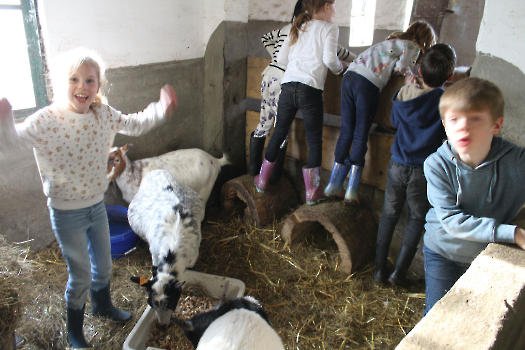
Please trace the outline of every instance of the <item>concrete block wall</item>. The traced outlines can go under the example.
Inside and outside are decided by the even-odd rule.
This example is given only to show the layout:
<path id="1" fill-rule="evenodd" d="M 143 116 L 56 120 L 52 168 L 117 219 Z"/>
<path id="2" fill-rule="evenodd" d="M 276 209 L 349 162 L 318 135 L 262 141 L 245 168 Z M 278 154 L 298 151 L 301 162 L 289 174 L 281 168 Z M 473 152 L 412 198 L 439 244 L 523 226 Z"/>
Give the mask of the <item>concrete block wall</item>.
<path id="1" fill-rule="evenodd" d="M 473 350 L 514 350 L 523 349 L 525 344 L 525 252 L 517 246 L 494 244 L 490 244 L 473 262 L 471 266 L 447 294 L 430 311 L 402 341 L 395 350 Z"/>

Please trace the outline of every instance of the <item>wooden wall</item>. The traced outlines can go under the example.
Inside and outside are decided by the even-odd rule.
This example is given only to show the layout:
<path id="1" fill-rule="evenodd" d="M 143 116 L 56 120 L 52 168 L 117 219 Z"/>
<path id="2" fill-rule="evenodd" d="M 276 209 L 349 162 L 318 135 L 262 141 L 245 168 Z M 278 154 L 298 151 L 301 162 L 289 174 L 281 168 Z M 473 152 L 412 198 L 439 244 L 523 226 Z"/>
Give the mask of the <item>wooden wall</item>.
<path id="1" fill-rule="evenodd" d="M 362 177 L 362 182 L 384 190 L 386 183 L 386 174 L 391 155 L 390 150 L 395 134 L 395 130 L 390 123 L 391 97 L 398 88 L 403 85 L 404 77 L 397 76 L 392 78 L 387 86 L 383 89 L 372 129 L 370 133 L 366 158 L 366 162 Z M 340 95 L 342 75 L 337 76 L 329 72 L 326 80 L 323 99 L 324 99 L 325 123 L 323 130 L 323 157 L 322 168 L 331 171 L 333 165 L 335 148 L 340 131 Z M 255 57 L 248 57 L 247 91 L 246 96 L 252 103 L 248 106 L 255 106 L 258 99 L 260 106 L 260 95 L 261 73 L 269 63 L 271 59 Z M 306 163 L 308 151 L 304 124 L 302 119 L 296 118 L 289 133 L 289 145 L 287 151 L 287 156 Z M 258 108 L 249 108 L 246 114 L 246 154 L 249 158 L 249 140 L 251 132 L 254 131 L 259 121 L 259 113 Z"/>

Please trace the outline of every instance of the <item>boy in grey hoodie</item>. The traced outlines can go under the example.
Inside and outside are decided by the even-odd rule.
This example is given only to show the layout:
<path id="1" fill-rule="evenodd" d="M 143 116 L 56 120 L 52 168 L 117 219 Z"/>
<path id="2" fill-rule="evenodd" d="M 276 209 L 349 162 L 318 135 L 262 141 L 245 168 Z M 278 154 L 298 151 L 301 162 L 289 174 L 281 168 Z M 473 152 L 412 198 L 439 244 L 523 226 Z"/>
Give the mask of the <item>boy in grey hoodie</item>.
<path id="1" fill-rule="evenodd" d="M 424 173 L 428 183 L 428 197 L 431 207 L 426 217 L 424 241 L 426 296 L 425 314 L 440 300 L 467 269 L 472 261 L 490 242 L 505 243 L 515 243 L 525 250 L 525 230 L 510 224 L 525 202 L 525 149 L 497 136 L 503 124 L 504 100 L 502 92 L 494 83 L 478 78 L 469 78 L 456 83 L 442 95 L 439 106 L 440 112 L 448 139 L 437 151 L 428 157 L 424 164 Z"/>

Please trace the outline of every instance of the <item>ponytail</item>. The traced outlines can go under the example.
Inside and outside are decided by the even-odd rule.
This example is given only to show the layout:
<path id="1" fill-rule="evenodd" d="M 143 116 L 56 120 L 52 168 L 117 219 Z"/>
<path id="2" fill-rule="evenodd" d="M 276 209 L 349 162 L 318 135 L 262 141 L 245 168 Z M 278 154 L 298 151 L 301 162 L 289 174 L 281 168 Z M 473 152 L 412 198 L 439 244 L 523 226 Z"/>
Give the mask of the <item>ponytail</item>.
<path id="1" fill-rule="evenodd" d="M 303 12 L 297 17 L 293 23 L 292 30 L 291 28 L 290 35 L 290 45 L 293 45 L 297 40 L 299 35 L 299 31 L 303 31 L 305 30 L 300 28 L 306 23 L 312 19 L 312 18 L 311 14 L 307 12 Z"/>
<path id="2" fill-rule="evenodd" d="M 302 0 L 302 10 L 305 11 L 298 15 L 293 24 L 292 28 L 290 32 L 290 45 L 293 45 L 297 40 L 299 35 L 299 31 L 304 31 L 303 26 L 309 21 L 313 19 L 312 15 L 320 11 L 324 7 L 326 3 L 333 4 L 336 0 Z M 297 6 L 299 2 L 295 5 Z"/>

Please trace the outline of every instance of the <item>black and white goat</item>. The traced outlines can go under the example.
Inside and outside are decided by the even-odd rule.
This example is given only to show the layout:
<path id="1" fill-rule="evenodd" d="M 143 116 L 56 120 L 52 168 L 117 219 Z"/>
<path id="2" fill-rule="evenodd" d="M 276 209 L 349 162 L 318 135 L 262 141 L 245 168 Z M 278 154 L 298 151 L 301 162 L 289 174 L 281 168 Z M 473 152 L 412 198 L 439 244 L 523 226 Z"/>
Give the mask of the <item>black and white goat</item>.
<path id="1" fill-rule="evenodd" d="M 138 191 L 141 181 L 146 174 L 152 170 L 161 169 L 167 170 L 176 178 L 178 182 L 187 186 L 199 193 L 206 204 L 222 166 L 229 164 L 226 156 L 218 159 L 200 149 L 195 148 L 172 151 L 156 157 L 142 159 L 131 162 L 126 154 L 131 144 L 127 144 L 121 147 L 113 147 L 110 151 L 108 162 L 108 177 L 109 181 L 115 180 L 121 191 L 124 199 L 129 204 Z"/>
<path id="2" fill-rule="evenodd" d="M 201 240 L 201 222 L 204 218 L 205 209 L 203 200 L 197 192 L 179 182 L 166 170 L 153 170 L 145 176 L 136 195 L 131 202 L 128 209 L 128 218 L 131 228 L 143 239 L 148 242 L 152 258 L 152 278 L 148 280 L 134 276 L 130 279 L 146 288 L 148 293 L 148 304 L 155 309 L 160 325 L 167 325 L 180 297 L 182 284 L 181 279 L 185 270 L 194 266 L 198 257 Z"/>
<path id="3" fill-rule="evenodd" d="M 239 350 L 243 349 L 258 350 L 284 350 L 281 338 L 271 326 L 265 311 L 259 303 L 252 297 L 248 296 L 219 303 L 214 309 L 205 313 L 198 314 L 186 321 L 176 319 L 177 323 L 184 328 L 186 336 L 197 350 Z"/>

